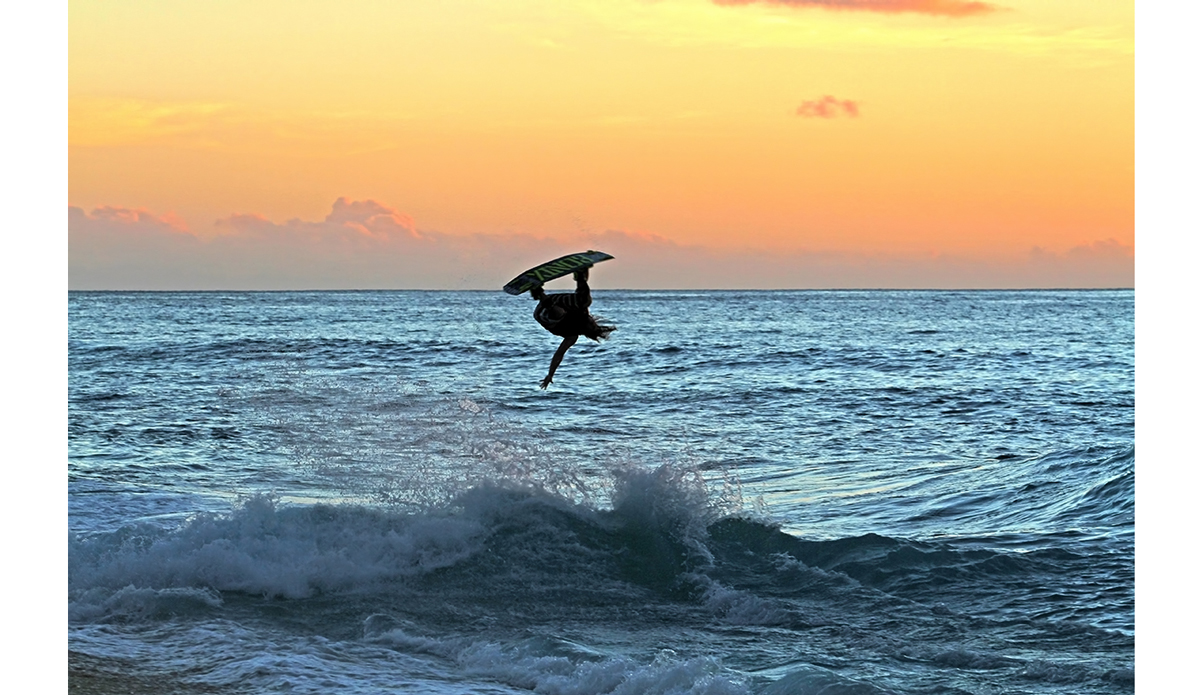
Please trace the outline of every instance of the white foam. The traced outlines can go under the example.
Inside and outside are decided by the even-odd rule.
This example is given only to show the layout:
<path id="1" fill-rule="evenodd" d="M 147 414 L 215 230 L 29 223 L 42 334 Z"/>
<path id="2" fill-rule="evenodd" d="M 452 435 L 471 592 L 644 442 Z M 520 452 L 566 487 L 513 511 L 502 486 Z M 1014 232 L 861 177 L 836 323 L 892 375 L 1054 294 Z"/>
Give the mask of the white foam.
<path id="1" fill-rule="evenodd" d="M 73 602 L 118 608 L 117 594 L 137 589 L 187 589 L 232 591 L 299 599 L 320 591 L 347 591 L 388 580 L 412 576 L 451 565 L 478 551 L 486 529 L 470 517 L 443 515 L 407 515 L 355 507 L 277 507 L 269 498 L 255 497 L 228 515 L 199 515 L 172 533 L 154 529 L 127 528 L 120 532 L 70 541 L 70 597 Z"/>
<path id="2" fill-rule="evenodd" d="M 791 612 L 785 605 L 776 600 L 759 597 L 749 592 L 729 588 L 708 579 L 708 585 L 704 593 L 703 600 L 707 609 L 720 616 L 723 622 L 735 625 L 758 626 L 788 625 L 793 620 Z M 702 581 L 707 578 L 694 577 L 694 581 Z"/>
<path id="3" fill-rule="evenodd" d="M 871 684 L 844 677 L 829 670 L 809 665 L 804 665 L 793 669 L 783 677 L 767 686 L 761 691 L 761 695 L 889 695 L 893 691 L 886 690 Z"/>
<path id="4" fill-rule="evenodd" d="M 624 656 L 607 657 L 597 661 L 577 662 L 564 656 L 538 656 L 488 643 L 477 643 L 458 653 L 457 659 L 464 671 L 470 675 L 495 679 L 508 684 L 546 695 L 743 695 L 749 692 L 746 684 L 733 674 L 724 670 L 716 659 L 705 657 L 682 659 L 669 650 L 664 650 L 650 663 L 641 663 Z"/>
<path id="5" fill-rule="evenodd" d="M 418 635 L 411 626 L 404 625 L 373 636 L 372 643 L 390 645 L 401 652 L 433 655 L 453 662 L 457 673 L 475 679 L 495 681 L 520 689 L 548 695 L 744 695 L 749 692 L 746 683 L 736 674 L 722 667 L 718 660 L 710 657 L 680 658 L 673 650 L 663 649 L 649 663 L 622 655 L 605 654 L 580 644 L 556 637 L 538 636 L 507 644 L 453 637 L 439 639 Z M 389 623 L 391 619 L 373 615 L 367 622 Z"/>
<path id="6" fill-rule="evenodd" d="M 68 608 L 68 619 L 73 622 L 88 622 L 101 619 L 145 619 L 162 616 L 200 613 L 212 608 L 220 607 L 223 603 L 219 594 L 209 589 L 201 588 L 176 588 L 160 589 L 140 588 L 129 585 L 116 590 L 92 589 L 83 592 L 70 602 Z"/>

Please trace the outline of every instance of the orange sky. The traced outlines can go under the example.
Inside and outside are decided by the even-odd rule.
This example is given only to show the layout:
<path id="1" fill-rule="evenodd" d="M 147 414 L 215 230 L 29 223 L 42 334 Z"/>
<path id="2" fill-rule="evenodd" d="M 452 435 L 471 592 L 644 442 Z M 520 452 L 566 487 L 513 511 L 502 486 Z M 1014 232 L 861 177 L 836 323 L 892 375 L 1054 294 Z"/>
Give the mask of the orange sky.
<path id="1" fill-rule="evenodd" d="M 509 262 L 523 267 L 543 259 L 538 237 L 571 247 L 610 232 L 624 235 L 626 256 L 670 247 L 721 255 L 827 258 L 894 267 L 937 259 L 989 264 L 996 285 L 1071 284 L 1027 273 L 1032 258 L 1080 259 L 1102 248 L 1108 263 L 1126 264 L 1128 283 L 1109 272 L 1090 284 L 1132 284 L 1134 176 L 1133 2 L 1077 1 L 980 3 L 951 0 L 844 0 L 831 10 L 800 0 L 757 2 L 698 0 L 532 0 L 172 2 L 69 2 L 69 204 L 85 213 L 72 218 L 71 283 L 121 285 L 116 265 L 103 272 L 100 257 L 124 242 L 89 231 L 122 218 L 95 211 L 128 209 L 200 242 L 214 259 L 213 238 L 248 233 L 228 220 L 235 215 L 257 215 L 284 230 L 289 221 L 325 222 L 336 200 L 371 201 L 412 221 L 412 234 L 457 247 L 484 236 L 476 256 L 500 242 L 525 249 Z M 687 285 L 697 269 L 681 266 L 673 278 L 626 276 L 626 286 Z M 126 243 L 128 284 L 153 255 Z M 524 267 L 465 273 L 486 288 Z M 271 244 L 303 246 L 313 238 L 279 233 Z M 781 270 L 770 286 L 811 286 Z M 874 286 L 869 275 L 847 272 L 845 284 Z M 415 277 L 397 277 L 394 287 L 414 286 Z M 920 285 L 922 270 L 897 284 Z M 399 253 L 384 240 L 374 253 Z"/>

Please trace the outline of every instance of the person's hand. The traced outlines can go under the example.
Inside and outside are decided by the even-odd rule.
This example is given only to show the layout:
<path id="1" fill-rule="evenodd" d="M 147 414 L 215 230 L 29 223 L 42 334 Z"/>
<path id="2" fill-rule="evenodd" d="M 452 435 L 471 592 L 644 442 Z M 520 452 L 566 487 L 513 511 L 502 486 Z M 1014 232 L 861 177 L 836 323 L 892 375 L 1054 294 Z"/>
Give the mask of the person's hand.
<path id="1" fill-rule="evenodd" d="M 548 385 L 552 383 L 552 379 L 549 375 L 543 379 L 540 385 L 540 389 L 545 390 L 548 386 Z"/>
<path id="2" fill-rule="evenodd" d="M 589 269 L 586 267 L 579 270 L 574 271 L 574 278 L 576 282 L 583 281 L 587 281 L 589 274 Z"/>

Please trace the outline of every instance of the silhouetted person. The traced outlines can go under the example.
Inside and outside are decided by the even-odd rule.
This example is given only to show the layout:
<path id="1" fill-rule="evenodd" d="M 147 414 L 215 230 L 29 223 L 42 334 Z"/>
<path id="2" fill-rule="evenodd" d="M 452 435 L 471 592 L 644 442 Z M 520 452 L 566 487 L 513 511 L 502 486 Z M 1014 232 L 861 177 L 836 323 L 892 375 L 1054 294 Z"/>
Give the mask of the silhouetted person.
<path id="1" fill-rule="evenodd" d="M 589 271 L 585 268 L 574 272 L 576 287 L 575 293 L 560 293 L 546 294 L 540 285 L 530 289 L 531 296 L 539 301 L 533 316 L 547 331 L 564 338 L 554 355 L 548 373 L 540 385 L 543 390 L 552 382 L 552 378 L 568 349 L 575 344 L 581 335 L 596 341 L 606 339 L 617 327 L 598 323 L 588 310 L 591 304 L 590 288 L 587 283 Z"/>

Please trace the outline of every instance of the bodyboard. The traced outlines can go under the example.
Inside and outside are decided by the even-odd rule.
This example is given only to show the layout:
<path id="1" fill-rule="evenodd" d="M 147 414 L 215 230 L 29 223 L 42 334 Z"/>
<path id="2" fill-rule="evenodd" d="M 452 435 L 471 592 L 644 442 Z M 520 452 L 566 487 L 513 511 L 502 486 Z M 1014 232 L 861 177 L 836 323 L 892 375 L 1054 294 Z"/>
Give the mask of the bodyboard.
<path id="1" fill-rule="evenodd" d="M 572 254 L 552 260 L 525 271 L 506 284 L 503 288 L 506 293 L 513 295 L 518 295 L 552 280 L 565 276 L 583 268 L 589 268 L 596 263 L 612 259 L 612 255 L 596 251 L 590 250 L 585 252 Z"/>

